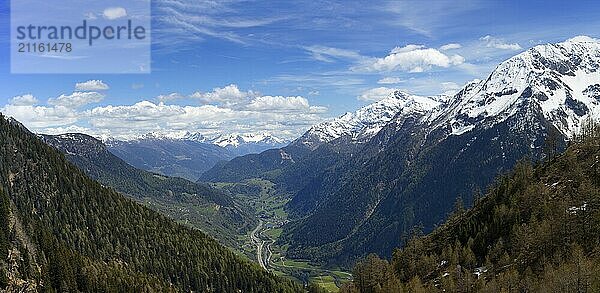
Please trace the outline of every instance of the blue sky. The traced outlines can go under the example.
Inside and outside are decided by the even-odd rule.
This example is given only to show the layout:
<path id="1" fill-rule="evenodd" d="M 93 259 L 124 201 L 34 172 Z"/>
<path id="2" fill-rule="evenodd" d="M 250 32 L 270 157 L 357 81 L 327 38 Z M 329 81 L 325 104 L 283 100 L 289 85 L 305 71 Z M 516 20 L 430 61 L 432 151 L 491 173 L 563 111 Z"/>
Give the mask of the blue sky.
<path id="1" fill-rule="evenodd" d="M 394 88 L 421 95 L 450 93 L 469 80 L 486 77 L 498 63 L 537 44 L 559 42 L 578 35 L 600 38 L 600 2 L 591 1 L 233 1 L 156 0 L 152 2 L 152 74 L 10 74 L 9 17 L 7 0 L 0 3 L 0 111 L 16 117 L 35 131 L 54 133 L 68 131 L 80 131 L 92 134 L 126 137 L 151 131 L 197 131 L 207 134 L 239 132 L 267 132 L 293 138 L 315 123 L 338 115 L 379 99 Z"/>

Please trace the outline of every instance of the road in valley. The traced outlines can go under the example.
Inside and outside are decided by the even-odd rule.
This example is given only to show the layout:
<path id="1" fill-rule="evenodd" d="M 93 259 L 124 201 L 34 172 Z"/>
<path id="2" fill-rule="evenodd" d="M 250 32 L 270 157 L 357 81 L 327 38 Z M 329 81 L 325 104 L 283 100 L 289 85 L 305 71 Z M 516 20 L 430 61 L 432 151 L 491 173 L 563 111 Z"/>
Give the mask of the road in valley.
<path id="1" fill-rule="evenodd" d="M 259 222 L 256 228 L 252 231 L 251 236 L 252 242 L 256 245 L 257 249 L 257 259 L 259 264 L 263 269 L 268 270 L 268 269 L 263 258 L 263 253 L 262 253 L 265 242 L 260 237 L 261 227 L 262 229 L 263 224 L 263 220 L 259 218 Z"/>

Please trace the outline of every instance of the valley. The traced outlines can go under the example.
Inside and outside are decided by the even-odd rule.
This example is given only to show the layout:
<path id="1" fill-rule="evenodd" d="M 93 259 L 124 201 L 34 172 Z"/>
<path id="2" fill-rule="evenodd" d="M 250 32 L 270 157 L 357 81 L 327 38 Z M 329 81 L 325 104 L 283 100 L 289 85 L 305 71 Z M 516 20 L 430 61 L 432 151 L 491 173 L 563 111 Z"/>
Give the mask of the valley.
<path id="1" fill-rule="evenodd" d="M 351 273 L 338 269 L 330 269 L 311 262 L 307 260 L 289 259 L 285 256 L 289 245 L 280 242 L 280 237 L 284 230 L 285 224 L 289 222 L 288 215 L 284 208 L 290 199 L 288 195 L 279 193 L 271 181 L 260 179 L 249 179 L 240 183 L 213 183 L 214 187 L 230 191 L 238 190 L 246 192 L 236 194 L 235 199 L 244 202 L 254 209 L 258 222 L 255 228 L 247 234 L 240 236 L 242 244 L 240 249 L 248 258 L 253 259 L 264 269 L 280 276 L 291 278 L 303 284 L 315 283 L 332 292 L 337 292 L 341 285 L 352 280 Z"/>

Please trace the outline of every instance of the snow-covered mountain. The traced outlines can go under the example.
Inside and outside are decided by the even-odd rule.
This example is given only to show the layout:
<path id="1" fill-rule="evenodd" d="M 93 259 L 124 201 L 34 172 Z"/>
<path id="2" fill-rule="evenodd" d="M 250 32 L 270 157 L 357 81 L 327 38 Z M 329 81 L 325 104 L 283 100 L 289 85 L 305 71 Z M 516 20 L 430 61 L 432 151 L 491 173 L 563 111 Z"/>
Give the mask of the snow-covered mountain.
<path id="1" fill-rule="evenodd" d="M 206 142 L 208 139 L 203 135 L 201 133 L 185 131 L 156 131 L 150 132 L 140 135 L 136 135 L 127 137 L 121 137 L 117 138 L 109 136 L 103 137 L 98 138 L 107 145 L 111 145 L 112 143 L 125 142 L 145 141 L 152 140 L 186 140 L 198 142 Z"/>
<path id="2" fill-rule="evenodd" d="M 333 167 L 303 171 L 308 174 L 323 172 L 317 178 L 328 178 L 322 181 L 310 180 L 310 186 L 301 186 L 291 201 L 291 211 L 297 210 L 301 220 L 290 226 L 293 232 L 284 232 L 284 236 L 292 239 L 287 254 L 299 258 L 312 258 L 313 255 L 343 263 L 356 255 L 367 251 L 389 256 L 393 248 L 399 245 L 397 235 L 402 235 L 418 222 L 428 232 L 449 213 L 459 194 L 468 204 L 472 202 L 473 190 L 486 188 L 498 174 L 508 171 L 524 156 L 536 161 L 559 150 L 580 128 L 586 119 L 599 119 L 600 112 L 600 40 L 584 37 L 576 37 L 560 43 L 536 46 L 503 62 L 484 80 L 469 82 L 455 95 L 437 104 L 427 103 L 417 111 L 413 110 L 414 104 L 397 103 L 387 109 L 397 113 L 391 120 L 385 114 L 373 130 L 381 129 L 351 157 L 341 157 Z M 321 124 L 308 133 L 353 135 L 371 127 L 360 127 L 358 132 L 342 132 L 348 129 L 336 124 Z M 554 129 L 560 134 L 553 143 L 545 145 Z M 310 155 L 298 163 L 305 165 Z M 326 148 L 320 147 L 315 152 L 323 152 Z"/>
<path id="3" fill-rule="evenodd" d="M 265 145 L 280 146 L 288 141 L 274 136 L 269 133 L 247 133 L 243 134 L 233 133 L 235 134 L 224 135 L 220 135 L 212 139 L 208 140 L 212 143 L 218 145 L 222 147 L 237 147 L 241 146 L 245 144 L 260 144 Z"/>
<path id="4" fill-rule="evenodd" d="M 437 109 L 446 103 L 449 97 L 447 96 L 440 96 L 426 97 L 413 95 L 400 91 L 395 91 L 385 98 L 381 100 L 363 107 L 352 113 L 347 113 L 339 117 L 314 126 L 308 130 L 305 134 L 296 141 L 309 147 L 314 148 L 323 143 L 329 142 L 344 136 L 349 137 L 356 142 L 366 142 L 376 134 L 395 117 L 417 113 L 425 114 L 433 109 Z"/>
<path id="5" fill-rule="evenodd" d="M 435 120 L 435 127 L 450 127 L 453 134 L 458 135 L 470 130 L 479 125 L 490 127 L 514 115 L 518 110 L 528 107 L 540 113 L 566 137 L 570 137 L 579 130 L 582 122 L 589 117 L 600 117 L 600 40 L 579 36 L 561 43 L 536 46 L 503 62 L 484 80 L 467 84 L 452 100 L 446 108 L 430 115 L 429 120 Z"/>
<path id="6" fill-rule="evenodd" d="M 396 91 L 379 101 L 361 108 L 355 112 L 345 114 L 339 117 L 314 126 L 296 141 L 312 148 L 344 136 L 349 137 L 356 142 L 366 142 L 379 132 L 385 125 L 411 114 L 422 114 L 424 122 L 430 125 L 431 129 L 447 128 L 450 135 L 460 135 L 480 125 L 488 128 L 513 116 L 521 109 L 528 107 L 537 110 L 566 137 L 570 137 L 577 132 L 583 121 L 589 117 L 600 117 L 600 41 L 586 36 L 579 36 L 561 43 L 536 46 L 503 62 L 484 80 L 475 80 L 468 83 L 454 96 L 440 96 L 424 97 Z"/>
<path id="7" fill-rule="evenodd" d="M 208 137 L 198 132 L 180 131 L 174 131 L 166 132 L 162 131 L 160 132 L 150 132 L 142 135 L 124 139 L 119 139 L 111 137 L 105 137 L 100 139 L 109 146 L 116 143 L 124 142 L 172 140 L 191 141 L 201 143 L 213 144 L 225 148 L 238 148 L 247 145 L 254 145 L 268 147 L 280 147 L 290 142 L 266 132 L 260 133 L 243 133 L 221 134 L 214 136 Z"/>

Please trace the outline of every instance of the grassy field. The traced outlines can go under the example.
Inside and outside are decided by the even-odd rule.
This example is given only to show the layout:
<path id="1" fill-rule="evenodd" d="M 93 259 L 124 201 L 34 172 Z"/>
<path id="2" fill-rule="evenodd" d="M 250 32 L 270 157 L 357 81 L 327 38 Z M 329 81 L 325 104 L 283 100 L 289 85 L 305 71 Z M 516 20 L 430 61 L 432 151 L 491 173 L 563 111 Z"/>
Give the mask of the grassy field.
<path id="1" fill-rule="evenodd" d="M 269 236 L 269 237 L 273 239 L 277 239 L 282 233 L 282 228 L 273 228 L 275 229 L 270 229 L 266 231 L 265 230 L 265 234 Z"/>
<path id="2" fill-rule="evenodd" d="M 339 289 L 337 285 L 336 286 L 335 278 L 329 275 L 321 275 L 319 276 L 313 277 L 311 278 L 311 282 L 313 282 L 317 284 L 321 287 L 325 289 L 330 292 L 339 292 Z"/>

